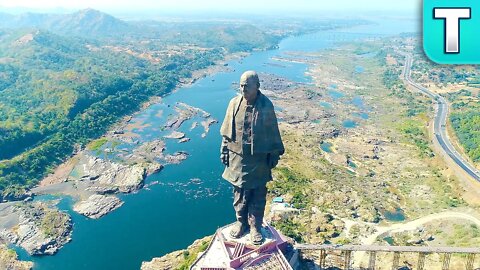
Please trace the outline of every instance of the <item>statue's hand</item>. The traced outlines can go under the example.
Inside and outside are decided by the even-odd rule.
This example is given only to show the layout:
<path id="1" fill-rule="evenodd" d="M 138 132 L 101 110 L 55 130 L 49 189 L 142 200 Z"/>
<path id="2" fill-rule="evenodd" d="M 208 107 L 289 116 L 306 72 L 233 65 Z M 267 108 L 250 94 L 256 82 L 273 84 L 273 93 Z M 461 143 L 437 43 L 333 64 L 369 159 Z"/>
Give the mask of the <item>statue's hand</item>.
<path id="1" fill-rule="evenodd" d="M 226 152 L 222 152 L 220 156 L 221 161 L 224 165 L 229 166 L 229 155 L 227 150 Z"/>
<path id="2" fill-rule="evenodd" d="M 275 168 L 277 165 L 280 157 L 279 156 L 279 155 L 271 153 L 269 154 L 268 155 L 268 163 L 271 169 Z"/>

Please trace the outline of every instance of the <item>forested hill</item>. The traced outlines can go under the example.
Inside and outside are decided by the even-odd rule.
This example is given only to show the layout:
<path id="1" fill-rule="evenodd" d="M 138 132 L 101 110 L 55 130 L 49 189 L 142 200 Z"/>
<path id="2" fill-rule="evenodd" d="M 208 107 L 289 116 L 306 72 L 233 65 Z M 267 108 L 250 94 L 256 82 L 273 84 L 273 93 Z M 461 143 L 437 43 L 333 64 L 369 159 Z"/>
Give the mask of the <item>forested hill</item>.
<path id="1" fill-rule="evenodd" d="M 60 34 L 76 35 L 78 36 L 101 37 L 117 35 L 139 30 L 136 26 L 128 23 L 102 12 L 91 9 L 86 9 L 70 14 L 48 14 L 28 13 L 17 15 L 13 15 L 0 13 L 0 28 L 35 28 L 48 30 Z"/>
<path id="2" fill-rule="evenodd" d="M 2 32 L 0 49 L 1 53 L 0 75 L 3 79 L 0 91 L 0 158 L 5 159 L 0 165 L 0 188 L 4 194 L 21 193 L 22 187 L 34 185 L 42 176 L 71 154 L 76 143 L 83 145 L 89 140 L 103 134 L 108 126 L 115 122 L 118 118 L 137 109 L 141 102 L 146 101 L 150 96 L 164 94 L 174 86 L 180 72 L 174 69 L 166 72 L 161 64 L 153 65 L 146 60 L 124 53 L 111 51 L 107 49 L 89 50 L 85 41 L 65 38 L 46 32 L 37 30 L 32 32 Z M 206 52 L 193 57 L 205 57 L 202 64 L 209 65 L 214 52 Z M 165 59 L 164 66 L 170 59 Z"/>
<path id="3" fill-rule="evenodd" d="M 161 41 L 166 44 L 190 43 L 206 47 L 227 47 L 231 50 L 240 50 L 263 49 L 265 44 L 275 45 L 281 34 L 273 34 L 249 24 L 235 21 L 229 22 L 177 22 L 139 21 L 127 22 L 116 18 L 108 14 L 92 9 L 86 9 L 70 14 L 45 14 L 27 13 L 19 15 L 12 15 L 0 12 L 0 29 L 40 29 L 64 36 L 74 36 L 116 43 L 123 43 L 140 39 L 144 39 Z"/>

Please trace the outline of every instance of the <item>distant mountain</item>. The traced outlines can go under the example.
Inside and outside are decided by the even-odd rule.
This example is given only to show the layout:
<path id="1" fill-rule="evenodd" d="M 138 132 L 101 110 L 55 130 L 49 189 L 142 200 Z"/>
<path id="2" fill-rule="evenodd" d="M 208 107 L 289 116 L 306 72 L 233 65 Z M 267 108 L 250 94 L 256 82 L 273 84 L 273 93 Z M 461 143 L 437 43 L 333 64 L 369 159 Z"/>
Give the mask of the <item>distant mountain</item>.
<path id="1" fill-rule="evenodd" d="M 92 9 L 85 9 L 71 14 L 49 14 L 27 13 L 16 15 L 12 15 L 5 13 L 0 13 L 0 28 L 38 28 L 48 30 L 60 34 L 90 37 L 106 37 L 120 35 L 137 30 L 137 27 L 125 22 L 105 13 Z"/>
<path id="2" fill-rule="evenodd" d="M 75 13 L 66 15 L 64 16 L 53 25 L 51 29 L 54 31 L 62 32 L 65 34 L 72 32 L 83 36 L 99 36 L 97 35 L 108 36 L 134 31 L 136 27 L 105 13 L 91 9 L 86 9 Z"/>

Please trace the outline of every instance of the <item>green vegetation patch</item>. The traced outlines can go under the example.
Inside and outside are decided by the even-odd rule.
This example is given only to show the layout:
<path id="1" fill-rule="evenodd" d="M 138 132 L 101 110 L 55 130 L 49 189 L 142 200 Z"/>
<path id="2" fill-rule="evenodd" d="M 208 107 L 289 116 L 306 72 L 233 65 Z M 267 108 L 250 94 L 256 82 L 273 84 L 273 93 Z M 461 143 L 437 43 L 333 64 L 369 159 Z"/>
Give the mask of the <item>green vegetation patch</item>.
<path id="1" fill-rule="evenodd" d="M 275 170 L 277 176 L 275 180 L 269 183 L 269 192 L 273 193 L 275 196 L 279 196 L 288 194 L 292 196 L 290 203 L 296 208 L 302 209 L 307 207 L 312 204 L 311 191 L 310 180 L 302 175 L 286 167 L 280 167 Z"/>
<path id="2" fill-rule="evenodd" d="M 95 151 L 100 149 L 104 144 L 108 142 L 108 139 L 106 138 L 100 138 L 91 142 L 87 145 L 87 149 L 91 151 Z"/>
<path id="3" fill-rule="evenodd" d="M 279 230 L 285 235 L 293 239 L 297 242 L 300 243 L 304 242 L 303 235 L 306 231 L 305 227 L 301 224 L 290 219 L 283 219 L 276 221 L 272 222 L 272 226 Z"/>
<path id="4" fill-rule="evenodd" d="M 46 210 L 46 212 L 42 218 L 40 222 L 40 227 L 44 234 L 49 237 L 53 237 L 58 236 L 63 234 L 65 230 L 65 225 L 68 221 L 69 223 L 69 218 L 67 214 L 62 212 L 58 212 L 53 210 Z"/>
<path id="5" fill-rule="evenodd" d="M 432 150 L 429 145 L 428 137 L 426 128 L 424 126 L 421 122 L 417 120 L 410 119 L 402 122 L 399 126 L 400 131 L 405 134 L 407 139 L 416 146 L 420 151 L 422 157 L 431 157 L 434 155 Z"/>
<path id="6" fill-rule="evenodd" d="M 445 231 L 438 231 L 439 236 L 445 241 L 447 246 L 464 247 L 472 247 L 480 245 L 480 229 L 477 225 L 472 223 L 466 224 L 455 223 L 448 226 Z"/>
<path id="7" fill-rule="evenodd" d="M 479 105 L 476 109 L 470 109 L 463 111 L 457 112 L 453 112 L 450 117 L 450 120 L 453 127 L 460 142 L 465 149 L 465 151 L 471 159 L 475 162 L 480 162 L 480 113 L 478 110 L 480 107 Z"/>
<path id="8" fill-rule="evenodd" d="M 208 247 L 210 242 L 208 241 L 202 241 L 201 245 L 197 248 L 191 251 L 186 250 L 183 252 L 183 256 L 184 260 L 182 264 L 175 269 L 179 270 L 188 270 L 193 263 L 194 263 L 197 258 L 199 253 L 205 251 Z"/>

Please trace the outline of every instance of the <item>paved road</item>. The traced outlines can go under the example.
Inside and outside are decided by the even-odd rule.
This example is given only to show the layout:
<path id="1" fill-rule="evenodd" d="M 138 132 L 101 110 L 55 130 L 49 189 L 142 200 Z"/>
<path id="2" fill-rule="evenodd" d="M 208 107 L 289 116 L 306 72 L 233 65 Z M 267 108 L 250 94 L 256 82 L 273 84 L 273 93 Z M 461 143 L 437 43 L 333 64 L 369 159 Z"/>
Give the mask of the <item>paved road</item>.
<path id="1" fill-rule="evenodd" d="M 434 126 L 434 134 L 441 147 L 446 154 L 471 177 L 480 182 L 480 172 L 471 164 L 463 158 L 453 146 L 450 141 L 446 131 L 446 124 L 448 112 L 448 104 L 444 97 L 430 91 L 426 88 L 412 81 L 410 77 L 412 62 L 413 61 L 411 55 L 405 55 L 406 59 L 404 73 L 404 79 L 411 85 L 427 96 L 433 99 L 436 105 L 435 107 Z"/>

